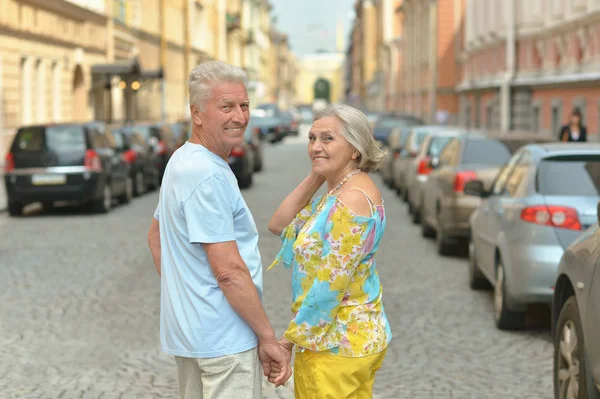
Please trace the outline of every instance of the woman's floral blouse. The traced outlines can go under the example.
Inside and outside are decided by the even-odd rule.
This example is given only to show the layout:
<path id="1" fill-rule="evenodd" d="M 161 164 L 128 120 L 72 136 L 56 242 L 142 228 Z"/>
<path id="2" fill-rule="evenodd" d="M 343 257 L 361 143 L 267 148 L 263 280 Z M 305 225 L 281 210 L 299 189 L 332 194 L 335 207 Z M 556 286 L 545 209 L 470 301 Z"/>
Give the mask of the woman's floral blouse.
<path id="1" fill-rule="evenodd" d="M 372 204 L 372 217 L 355 215 L 337 196 L 327 195 L 315 199 L 298 213 L 292 222 L 282 231 L 283 246 L 270 268 L 282 260 L 286 268 L 293 267 L 292 281 L 293 299 L 292 311 L 295 315 L 284 336 L 299 347 L 315 351 L 325 351 L 347 357 L 358 357 L 378 353 L 386 348 L 392 335 L 382 302 L 382 290 L 375 263 L 374 257 L 385 228 L 386 222 L 383 205 L 376 206 Z"/>

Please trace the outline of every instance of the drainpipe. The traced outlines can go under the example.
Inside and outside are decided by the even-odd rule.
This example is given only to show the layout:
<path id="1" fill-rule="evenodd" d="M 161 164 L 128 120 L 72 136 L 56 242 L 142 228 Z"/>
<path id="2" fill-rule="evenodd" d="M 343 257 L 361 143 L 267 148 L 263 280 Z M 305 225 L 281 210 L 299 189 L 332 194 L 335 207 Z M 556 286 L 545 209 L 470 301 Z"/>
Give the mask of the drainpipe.
<path id="1" fill-rule="evenodd" d="M 506 1 L 508 18 L 506 37 L 506 71 L 504 75 L 500 91 L 501 107 L 501 131 L 509 131 L 512 127 L 512 104 L 511 87 L 515 76 L 516 64 L 516 56 L 515 52 L 516 46 L 516 29 L 515 0 L 510 0 Z"/>
<path id="2" fill-rule="evenodd" d="M 428 64 L 430 73 L 429 80 L 430 78 L 429 97 L 429 114 L 428 118 L 430 122 L 434 123 L 436 119 L 437 103 L 438 77 L 438 60 L 437 56 L 438 48 L 438 5 L 436 0 L 431 0 L 429 8 L 429 48 L 429 57 Z"/>

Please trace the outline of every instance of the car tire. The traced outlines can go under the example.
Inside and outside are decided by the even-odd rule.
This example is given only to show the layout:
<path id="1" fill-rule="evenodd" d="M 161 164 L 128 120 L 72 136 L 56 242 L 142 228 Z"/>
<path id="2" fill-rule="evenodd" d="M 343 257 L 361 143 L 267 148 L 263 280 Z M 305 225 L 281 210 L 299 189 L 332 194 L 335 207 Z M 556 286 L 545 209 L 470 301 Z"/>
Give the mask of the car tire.
<path id="1" fill-rule="evenodd" d="M 494 300 L 495 320 L 497 328 L 501 330 L 520 330 L 524 328 L 525 320 L 525 312 L 519 311 L 513 311 L 508 308 L 507 292 L 505 274 L 502 259 L 499 259 L 496 268 L 496 282 L 494 288 Z"/>
<path id="2" fill-rule="evenodd" d="M 438 255 L 447 256 L 452 254 L 454 249 L 455 249 L 454 242 L 448 239 L 448 238 L 444 232 L 443 229 L 439 223 L 439 218 L 438 221 L 438 227 L 436 233 L 436 243 Z"/>
<path id="3" fill-rule="evenodd" d="M 420 220 L 421 226 L 421 233 L 422 237 L 427 238 L 431 238 L 435 237 L 435 230 L 428 224 L 426 220 L 426 216 L 424 211 L 424 207 L 422 204 L 421 222 Z"/>
<path id="4" fill-rule="evenodd" d="M 135 174 L 134 179 L 133 195 L 134 197 L 138 197 L 145 193 L 146 191 L 146 186 L 143 173 L 141 171 L 137 171 Z"/>
<path id="5" fill-rule="evenodd" d="M 263 163 L 262 158 L 258 158 L 255 164 L 255 167 L 254 172 L 259 172 L 263 170 Z"/>
<path id="6" fill-rule="evenodd" d="M 23 215 L 23 206 L 21 203 L 15 202 L 9 202 L 8 205 L 8 211 L 10 216 L 13 217 L 18 217 Z"/>
<path id="7" fill-rule="evenodd" d="M 578 387 L 577 398 L 598 399 L 600 395 L 594 385 L 589 366 L 589 361 L 585 353 L 585 345 L 581 319 L 576 296 L 571 296 L 564 304 L 560 311 L 556 327 L 554 339 L 554 358 L 553 377 L 555 398 L 565 398 L 571 383 L 576 382 Z M 569 359 L 561 351 L 568 351 Z M 561 383 L 561 373 L 566 381 Z M 572 338 L 576 338 L 577 342 L 573 343 Z"/>
<path id="8" fill-rule="evenodd" d="M 102 198 L 96 200 L 92 202 L 92 211 L 95 213 L 108 213 L 112 206 L 112 191 L 109 182 L 106 182 L 102 190 Z"/>
<path id="9" fill-rule="evenodd" d="M 413 224 L 419 224 L 421 220 L 421 212 L 419 208 L 415 207 L 413 207 L 412 210 L 412 217 L 411 219 Z"/>
<path id="10" fill-rule="evenodd" d="M 475 245 L 472 239 L 469 239 L 469 245 L 468 243 L 469 252 L 468 265 L 469 281 L 469 285 L 472 290 L 489 290 L 491 287 L 491 285 L 487 279 L 483 274 L 480 269 L 477 263 L 476 256 L 476 250 Z"/>
<path id="11" fill-rule="evenodd" d="M 123 204 L 127 204 L 130 203 L 133 198 L 134 194 L 134 184 L 133 179 L 129 176 L 126 178 L 125 191 L 119 198 L 119 202 Z"/>
<path id="12" fill-rule="evenodd" d="M 251 187 L 253 181 L 252 174 L 253 173 L 249 173 L 248 175 L 243 177 L 239 179 L 238 184 L 241 189 L 245 189 Z"/>
<path id="13" fill-rule="evenodd" d="M 158 172 L 153 174 L 152 179 L 150 184 L 146 186 L 147 190 L 152 191 L 154 191 L 159 188 L 161 180 L 160 178 L 160 174 Z"/>

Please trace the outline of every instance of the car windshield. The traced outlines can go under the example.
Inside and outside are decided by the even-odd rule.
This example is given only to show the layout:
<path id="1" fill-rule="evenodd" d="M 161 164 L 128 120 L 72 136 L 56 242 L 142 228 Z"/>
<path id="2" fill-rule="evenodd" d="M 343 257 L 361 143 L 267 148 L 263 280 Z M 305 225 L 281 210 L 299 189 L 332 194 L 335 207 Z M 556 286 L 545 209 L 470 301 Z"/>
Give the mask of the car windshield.
<path id="1" fill-rule="evenodd" d="M 539 193 L 543 195 L 563 195 L 586 196 L 596 196 L 600 195 L 600 155 L 580 156 L 566 156 L 549 158 L 541 161 L 538 168 L 536 186 Z"/>
<path id="2" fill-rule="evenodd" d="M 448 136 L 446 137 L 433 137 L 431 140 L 427 153 L 428 156 L 432 156 L 434 157 L 438 156 L 441 151 L 445 146 L 453 137 Z"/>
<path id="3" fill-rule="evenodd" d="M 510 148 L 501 141 L 493 140 L 480 140 L 477 139 L 473 140 L 468 140 L 465 149 L 463 160 L 463 164 L 483 164 L 493 166 L 501 166 L 506 163 L 511 156 Z"/>

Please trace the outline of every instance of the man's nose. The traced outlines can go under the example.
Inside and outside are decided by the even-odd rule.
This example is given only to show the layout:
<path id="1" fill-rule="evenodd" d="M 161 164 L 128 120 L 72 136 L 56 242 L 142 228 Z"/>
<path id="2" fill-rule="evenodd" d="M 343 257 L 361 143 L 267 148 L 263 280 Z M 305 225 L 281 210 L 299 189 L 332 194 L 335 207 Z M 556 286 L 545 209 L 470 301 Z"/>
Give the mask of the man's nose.
<path id="1" fill-rule="evenodd" d="M 234 112 L 232 119 L 232 121 L 243 125 L 244 124 L 246 123 L 246 117 L 241 107 L 235 107 Z"/>

